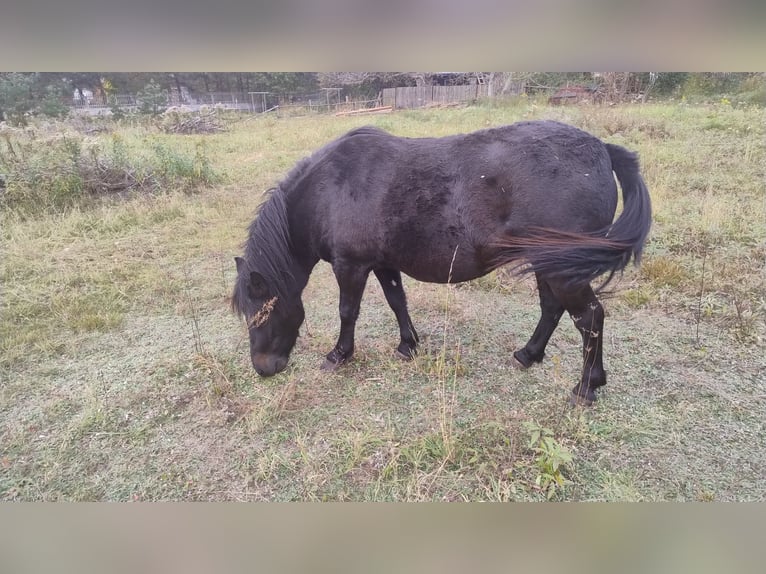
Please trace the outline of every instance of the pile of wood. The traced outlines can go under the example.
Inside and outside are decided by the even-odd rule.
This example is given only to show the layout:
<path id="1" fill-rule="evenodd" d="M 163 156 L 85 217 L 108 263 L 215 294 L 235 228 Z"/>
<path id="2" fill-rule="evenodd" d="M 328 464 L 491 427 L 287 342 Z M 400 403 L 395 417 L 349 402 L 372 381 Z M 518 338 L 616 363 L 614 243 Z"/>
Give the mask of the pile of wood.
<path id="1" fill-rule="evenodd" d="M 77 168 L 83 183 L 84 190 L 92 195 L 121 194 L 132 191 L 153 191 L 159 188 L 159 183 L 151 171 L 142 170 L 130 165 L 116 165 L 104 158 L 98 157 L 95 152 L 88 156 L 84 156 L 78 164 Z"/>
<path id="2" fill-rule="evenodd" d="M 224 131 L 224 127 L 217 115 L 216 110 L 202 110 L 195 112 L 176 111 L 171 109 L 166 112 L 163 116 L 161 127 L 167 133 L 192 134 L 197 134 L 214 133 Z"/>

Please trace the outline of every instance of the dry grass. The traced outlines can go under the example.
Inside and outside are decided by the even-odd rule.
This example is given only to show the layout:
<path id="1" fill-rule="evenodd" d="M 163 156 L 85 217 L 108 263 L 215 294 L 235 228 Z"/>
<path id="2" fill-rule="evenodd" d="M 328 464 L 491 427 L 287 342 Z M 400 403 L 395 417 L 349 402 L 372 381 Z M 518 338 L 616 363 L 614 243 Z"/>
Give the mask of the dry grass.
<path id="1" fill-rule="evenodd" d="M 191 195 L 175 192 L 74 207 L 62 212 L 23 217 L 6 210 L 0 213 L 0 313 L 0 499 L 15 500 L 545 500 L 544 469 L 553 467 L 529 446 L 531 428 L 548 428 L 555 444 L 573 456 L 553 497 L 568 500 L 761 500 L 766 492 L 763 413 L 766 402 L 765 322 L 764 127 L 760 110 L 674 105 L 550 108 L 522 100 L 513 105 L 424 110 L 361 118 L 251 118 L 231 126 L 229 132 L 203 136 L 207 158 L 228 183 Z M 304 155 L 353 126 L 371 123 L 405 136 L 436 136 L 542 116 L 567 121 L 640 152 L 656 213 L 643 268 L 628 270 L 606 305 L 605 359 L 610 381 L 595 408 L 570 410 L 565 399 L 581 368 L 580 334 L 564 318 L 541 365 L 521 373 L 511 368 L 510 354 L 532 333 L 539 313 L 532 281 L 512 281 L 501 271 L 468 285 L 442 286 L 405 281 L 413 317 L 423 340 L 420 356 L 408 364 L 392 358 L 398 330 L 379 287 L 370 282 L 359 321 L 355 361 L 330 376 L 317 369 L 338 334 L 337 287 L 328 266 L 319 265 L 304 294 L 307 319 L 287 370 L 272 379 L 257 379 L 249 363 L 246 327 L 229 312 L 227 300 L 234 277 L 234 259 L 260 195 Z M 140 146 L 145 128 L 110 129 L 93 136 Z M 151 134 L 170 146 L 194 146 L 194 136 Z"/>

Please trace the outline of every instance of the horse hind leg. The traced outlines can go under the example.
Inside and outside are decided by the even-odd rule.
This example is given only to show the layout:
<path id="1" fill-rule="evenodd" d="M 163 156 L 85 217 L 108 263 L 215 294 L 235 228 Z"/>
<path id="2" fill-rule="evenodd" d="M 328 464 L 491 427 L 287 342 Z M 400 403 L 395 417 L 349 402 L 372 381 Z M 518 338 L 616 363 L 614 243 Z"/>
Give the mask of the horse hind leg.
<path id="1" fill-rule="evenodd" d="M 533 335 L 524 347 L 515 351 L 513 355 L 518 367 L 527 368 L 536 362 L 541 362 L 545 355 L 545 349 L 552 334 L 556 328 L 564 311 L 564 306 L 557 298 L 547 281 L 536 275 L 541 311 L 541 316 Z"/>
<path id="2" fill-rule="evenodd" d="M 419 337 L 413 325 L 408 311 L 406 298 L 402 283 L 400 272 L 392 269 L 376 269 L 374 272 L 383 290 L 386 299 L 396 318 L 400 332 L 400 342 L 396 351 L 397 356 L 406 360 L 412 359 L 416 353 Z"/>
<path id="3" fill-rule="evenodd" d="M 591 287 L 588 285 L 572 291 L 556 290 L 557 296 L 564 304 L 576 327 L 581 333 L 583 344 L 583 368 L 580 382 L 572 390 L 571 403 L 590 407 L 596 399 L 596 389 L 606 384 L 606 374 L 603 368 L 603 340 L 604 310 Z"/>

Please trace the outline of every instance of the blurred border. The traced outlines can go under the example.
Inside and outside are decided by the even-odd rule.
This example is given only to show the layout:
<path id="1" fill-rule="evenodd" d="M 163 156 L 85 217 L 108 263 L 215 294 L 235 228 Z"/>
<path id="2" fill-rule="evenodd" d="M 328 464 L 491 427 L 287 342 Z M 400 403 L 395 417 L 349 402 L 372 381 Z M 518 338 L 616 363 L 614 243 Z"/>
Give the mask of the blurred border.
<path id="1" fill-rule="evenodd" d="M 41 0 L 29 0 L 4 6 L 0 20 L 0 69 L 7 71 L 72 71 L 76 70 L 145 71 L 311 71 L 416 69 L 457 71 L 480 68 L 522 71 L 608 70 L 703 71 L 754 71 L 766 69 L 766 4 L 757 0 L 644 0 L 637 2 L 606 0 L 409 0 L 219 0 L 215 2 L 113 3 L 106 6 L 94 0 L 60 0 L 49 5 Z"/>
<path id="2" fill-rule="evenodd" d="M 733 573 L 762 571 L 764 522 L 763 505 L 707 504 L 519 504 L 497 505 L 465 504 L 330 504 L 199 504 L 195 505 L 173 504 L 6 504 L 0 508 L 0 571 L 16 574 L 46 572 L 85 574 L 89 572 L 131 573 L 174 572 L 195 573 L 250 572 L 340 573 L 437 572 L 445 574 L 475 572 L 658 572 Z"/>
<path id="3" fill-rule="evenodd" d="M 384 3 L 353 3 L 349 0 L 192 4 L 154 6 L 120 5 L 110 9 L 91 2 L 59 2 L 50 6 L 34 1 L 4 7 L 0 19 L 0 69 L 7 71 L 71 71 L 75 70 L 150 71 L 299 71 L 423 69 L 428 70 L 506 69 L 511 70 L 636 70 L 741 71 L 766 69 L 765 3 L 717 0 L 626 3 L 562 0 L 520 3 L 493 1 L 452 2 L 391 0 Z M 340 504 L 189 505 L 179 504 L 6 504 L 0 505 L 0 571 L 9 573 L 166 572 L 376 572 L 430 571 L 453 572 L 653 571 L 748 572 L 763 564 L 766 523 L 763 504 L 657 504 L 641 505 L 607 504 L 414 505 Z"/>

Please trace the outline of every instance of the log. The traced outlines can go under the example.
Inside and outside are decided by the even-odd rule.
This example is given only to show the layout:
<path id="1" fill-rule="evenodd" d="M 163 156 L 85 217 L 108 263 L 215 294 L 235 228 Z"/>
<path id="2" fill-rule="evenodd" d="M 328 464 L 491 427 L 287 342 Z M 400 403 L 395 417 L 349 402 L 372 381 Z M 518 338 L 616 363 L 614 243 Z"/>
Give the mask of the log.
<path id="1" fill-rule="evenodd" d="M 380 106 L 378 107 L 357 109 L 359 110 L 344 111 L 335 113 L 335 116 L 362 115 L 381 113 L 387 113 L 393 111 L 393 106 Z"/>

